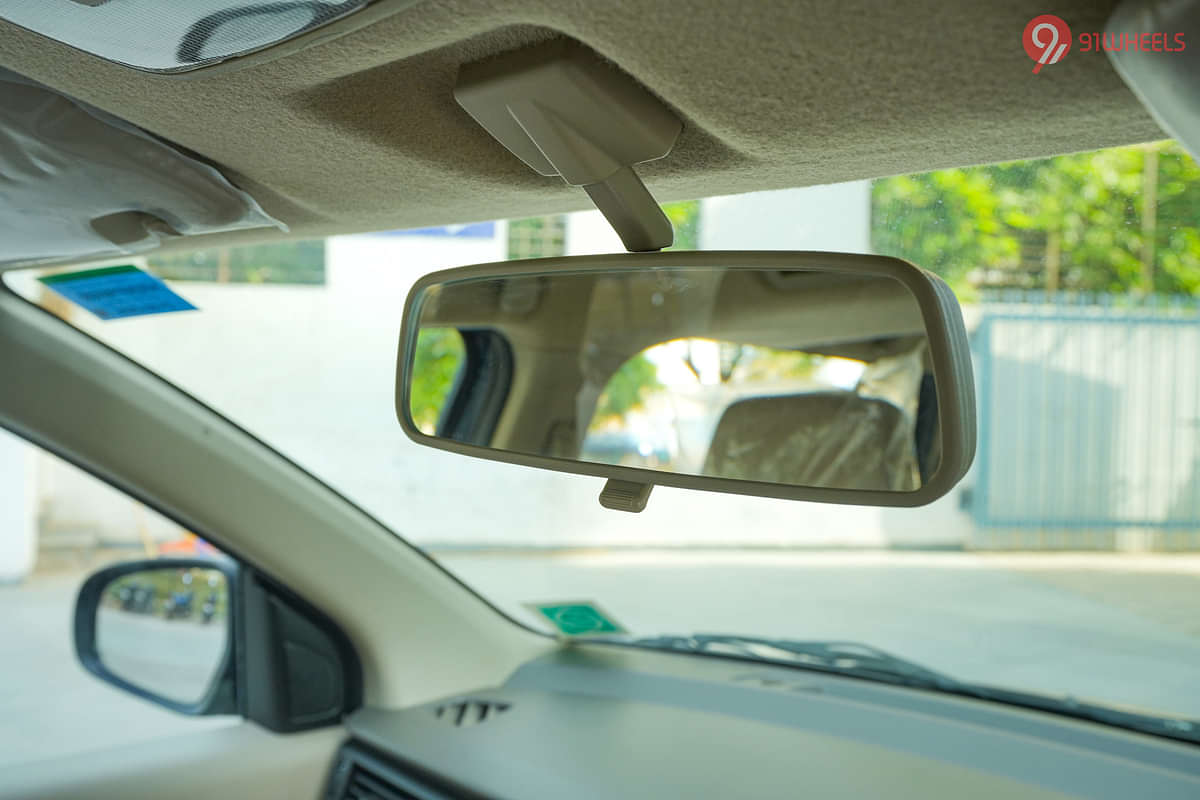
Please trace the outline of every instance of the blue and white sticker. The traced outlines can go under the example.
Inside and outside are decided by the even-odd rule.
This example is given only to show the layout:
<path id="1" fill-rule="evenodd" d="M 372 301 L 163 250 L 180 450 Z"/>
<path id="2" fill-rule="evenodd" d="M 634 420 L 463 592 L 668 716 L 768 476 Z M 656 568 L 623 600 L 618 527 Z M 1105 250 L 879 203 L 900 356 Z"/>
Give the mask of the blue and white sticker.
<path id="1" fill-rule="evenodd" d="M 124 265 L 44 276 L 39 281 L 61 296 L 105 320 L 196 309 L 197 308 L 172 290 L 160 279 L 132 265 Z"/>

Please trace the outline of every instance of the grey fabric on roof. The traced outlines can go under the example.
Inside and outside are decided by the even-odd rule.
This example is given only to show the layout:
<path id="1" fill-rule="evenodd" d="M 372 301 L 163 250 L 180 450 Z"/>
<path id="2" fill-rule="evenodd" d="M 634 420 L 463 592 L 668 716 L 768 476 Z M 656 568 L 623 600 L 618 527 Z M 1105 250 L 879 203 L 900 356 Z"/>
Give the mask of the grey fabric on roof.
<path id="1" fill-rule="evenodd" d="M 1066 152 L 1161 138 L 1163 134 L 1100 53 L 1072 51 L 1036 76 L 1020 42 L 1025 22 L 1048 9 L 1038 0 L 979 3 L 780 0 L 734 3 L 723 0 L 449 0 L 409 6 L 382 0 L 362 13 L 266 52 L 182 76 L 153 76 L 102 61 L 0 22 L 0 63 L 141 126 L 214 162 L 297 235 L 421 226 L 588 208 L 585 194 L 532 172 L 487 135 L 454 102 L 450 93 L 460 64 L 549 38 L 566 36 L 586 44 L 638 79 L 679 113 L 686 126 L 672 155 L 639 170 L 660 201 L 787 187 Z M 1077 31 L 1101 31 L 1112 3 L 1063 0 L 1053 9 Z M 217 234 L 221 241 L 261 239 L 266 233 Z"/>

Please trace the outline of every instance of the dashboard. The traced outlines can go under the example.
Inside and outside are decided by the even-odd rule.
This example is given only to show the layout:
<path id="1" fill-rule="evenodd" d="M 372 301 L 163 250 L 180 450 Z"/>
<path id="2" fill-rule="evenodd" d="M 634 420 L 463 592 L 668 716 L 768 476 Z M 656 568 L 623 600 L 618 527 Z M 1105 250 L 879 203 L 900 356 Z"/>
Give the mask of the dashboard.
<path id="1" fill-rule="evenodd" d="M 523 665 L 501 686 L 398 711 L 365 708 L 347 719 L 351 738 L 339 751 L 325 790 L 329 800 L 384 798 L 391 800 L 447 800 L 451 798 L 731 798 L 802 796 L 837 798 L 1053 798 L 1200 798 L 1200 747 L 1052 714 L 840 676 L 736 660 L 590 644 L 574 644 Z"/>

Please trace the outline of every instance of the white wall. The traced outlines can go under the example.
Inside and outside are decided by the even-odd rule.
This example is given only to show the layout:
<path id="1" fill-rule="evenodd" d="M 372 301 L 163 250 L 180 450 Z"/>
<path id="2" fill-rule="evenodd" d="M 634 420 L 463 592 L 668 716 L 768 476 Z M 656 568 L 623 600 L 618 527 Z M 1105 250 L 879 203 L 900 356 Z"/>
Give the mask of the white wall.
<path id="1" fill-rule="evenodd" d="M 566 228 L 565 247 L 567 255 L 584 255 L 625 252 L 624 246 L 615 232 L 599 211 L 568 213 Z"/>
<path id="2" fill-rule="evenodd" d="M 791 249 L 870 252 L 870 180 L 845 183 L 711 198 L 701 201 L 700 249 Z"/>
<path id="3" fill-rule="evenodd" d="M 503 260 L 507 257 L 507 222 L 496 222 L 492 236 L 417 235 L 410 233 L 388 233 L 333 237 L 326 240 L 326 282 L 331 291 L 344 295 L 382 294 L 391 298 L 400 297 L 401 305 L 412 283 L 422 275 L 435 270 L 480 263 Z"/>
<path id="4" fill-rule="evenodd" d="M 115 544 L 120 545 L 178 540 L 184 535 L 183 529 L 119 491 L 65 461 L 35 448 L 33 479 L 39 512 L 38 542 L 41 546 L 86 548 Z"/>
<path id="5" fill-rule="evenodd" d="M 499 225 L 491 238 L 370 235 L 331 238 L 327 243 L 327 285 L 323 287 L 184 283 L 175 288 L 201 310 L 103 323 L 81 312 L 76 322 L 241 422 L 417 543 L 514 546 L 527 545 L 591 546 L 640 545 L 880 546 L 899 540 L 935 544 L 964 534 L 950 518 L 934 526 L 928 513 L 775 501 L 656 488 L 647 511 L 634 516 L 603 510 L 597 500 L 603 481 L 458 457 L 411 444 L 400 430 L 393 407 L 395 358 L 404 298 L 413 280 L 430 270 L 505 258 L 507 231 Z M 702 230 L 725 231 L 741 240 L 721 240 L 706 232 L 709 247 L 772 246 L 861 248 L 866 224 L 849 213 L 851 195 L 864 219 L 870 210 L 864 184 L 820 188 L 841 197 L 843 242 L 802 243 L 793 225 L 788 243 L 779 238 L 790 208 L 804 206 L 803 199 L 773 192 L 761 209 L 747 214 L 742 206 L 765 202 L 757 194 L 704 201 Z M 569 215 L 566 246 L 570 253 L 620 251 L 619 241 L 598 212 Z M 112 509 L 110 536 L 134 536 L 136 528 Z M 65 496 L 56 501 L 60 509 L 71 508 Z M 833 208 L 833 201 L 814 203 L 818 208 Z"/>
<path id="6" fill-rule="evenodd" d="M 375 235 L 331 238 L 327 243 L 327 288 L 179 283 L 175 289 L 202 308 L 202 315 L 191 320 L 171 316 L 101 322 L 82 309 L 73 308 L 72 321 L 131 352 L 153 352 L 164 375 L 183 360 L 192 379 L 203 385 L 220 384 L 228 363 L 220 359 L 220 336 L 213 337 L 212 317 L 222 317 L 221 334 L 229 337 L 228 347 L 261 359 L 255 371 L 261 382 L 246 384 L 238 402 L 257 405 L 270 414 L 271 433 L 290 439 L 311 440 L 317 449 L 325 448 L 354 430 L 354 417 L 341 414 L 346 405 L 340 392 L 368 385 L 369 380 L 387 372 L 378 388 L 390 387 L 393 375 L 356 356 L 354 342 L 366 337 L 395 349 L 404 297 L 415 278 L 435 269 L 505 258 L 508 228 L 500 221 L 490 237 Z M 38 541 L 39 510 L 44 545 L 86 546 L 175 540 L 182 529 L 78 469 L 0 430 L 0 581 L 25 577 L 33 567 Z M 327 383 L 332 399 L 313 393 L 273 390 L 296 385 L 305 368 L 323 362 L 340 361 L 347 372 L 342 381 Z M 306 347 L 289 347 L 287 341 L 305 340 L 304 334 L 278 329 L 278 315 L 306 326 L 311 338 Z M 22 273 L 15 282 L 17 290 L 39 291 L 31 273 Z M 184 330 L 193 331 L 181 338 L 157 342 L 158 331 L 174 336 Z M 340 337 L 334 342 L 325 334 L 336 325 Z M 368 440 L 385 432 L 370 430 Z M 269 344 L 256 349 L 253 342 Z"/>
<path id="7" fill-rule="evenodd" d="M 699 249 L 792 249 L 870 252 L 871 181 L 856 181 L 847 183 L 707 198 L 700 201 Z M 567 215 L 566 251 L 568 255 L 624 252 L 624 246 L 598 210 Z"/>
<path id="8" fill-rule="evenodd" d="M 393 405 L 395 357 L 406 284 L 425 271 L 466 261 L 495 258 L 499 252 L 451 251 L 417 257 L 404 237 L 348 237 L 329 241 L 330 284 L 326 287 L 180 283 L 176 288 L 201 310 L 110 322 L 81 317 L 80 324 L 168 378 L 177 381 L 281 449 L 416 543 L 511 546 L 698 545 L 883 545 L 878 509 L 846 509 L 657 488 L 647 511 L 636 516 L 607 511 L 597 503 L 602 481 L 464 458 L 411 444 L 399 429 Z"/>
<path id="9" fill-rule="evenodd" d="M 35 528 L 36 510 L 34 479 L 35 469 L 34 453 L 32 447 L 8 432 L 0 429 L 0 583 L 22 580 L 33 569 L 36 551 L 36 532 Z"/>

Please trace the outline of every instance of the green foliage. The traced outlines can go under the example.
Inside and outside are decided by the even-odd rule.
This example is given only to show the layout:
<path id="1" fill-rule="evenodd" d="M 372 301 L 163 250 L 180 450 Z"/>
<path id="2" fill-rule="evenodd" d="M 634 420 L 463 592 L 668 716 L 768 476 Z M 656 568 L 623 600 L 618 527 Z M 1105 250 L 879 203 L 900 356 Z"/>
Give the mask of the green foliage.
<path id="1" fill-rule="evenodd" d="M 743 356 L 739 359 L 733 378 L 737 383 L 764 383 L 769 384 L 783 381 L 809 378 L 824 361 L 824 357 L 800 351 L 790 351 L 758 346 L 745 346 Z"/>
<path id="2" fill-rule="evenodd" d="M 975 288 L 1002 287 L 1118 292 L 1134 289 L 1164 293 L 1200 292 L 1200 167 L 1174 142 L 1162 142 L 1044 159 L 951 170 L 883 179 L 873 183 L 872 243 L 876 252 L 902 257 L 944 276 L 958 291 L 970 294 Z"/>
<path id="3" fill-rule="evenodd" d="M 508 225 L 507 260 L 561 256 L 565 254 L 566 220 L 564 214 L 511 220 Z"/>
<path id="4" fill-rule="evenodd" d="M 410 410 L 413 421 L 417 428 L 430 435 L 434 434 L 443 407 L 452 389 L 459 370 L 466 358 L 462 337 L 455 328 L 442 328 L 425 328 L 419 332 L 414 360 L 410 396 Z"/>
<path id="5" fill-rule="evenodd" d="M 211 249 L 184 253 L 162 253 L 147 257 L 147 265 L 154 274 L 167 279 L 215 282 L 297 284 L 320 285 L 325 283 L 325 254 L 324 241 L 317 240 Z"/>
<path id="6" fill-rule="evenodd" d="M 595 418 L 600 419 L 612 416 L 622 416 L 632 409 L 641 405 L 647 393 L 661 385 L 657 377 L 657 366 L 642 353 L 625 362 L 610 379 L 598 400 Z"/>
<path id="7" fill-rule="evenodd" d="M 156 614 L 161 613 L 163 602 L 174 592 L 193 592 L 193 616 L 198 621 L 201 605 L 212 595 L 214 600 L 214 619 L 224 619 L 227 610 L 229 590 L 226 577 L 219 570 L 196 567 L 190 568 L 154 567 L 126 574 L 115 579 L 105 587 L 102 601 L 106 606 L 119 608 L 122 588 L 140 588 L 152 590 L 154 594 L 154 606 L 144 610 Z M 191 580 L 185 583 L 183 578 L 187 574 Z"/>
<path id="8" fill-rule="evenodd" d="M 676 250 L 699 250 L 700 202 L 696 200 L 663 204 L 662 208 L 674 227 L 675 235 L 673 245 L 667 249 Z"/>

